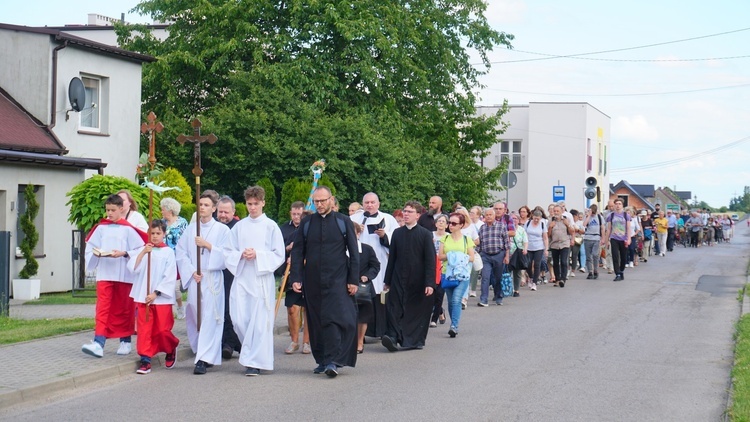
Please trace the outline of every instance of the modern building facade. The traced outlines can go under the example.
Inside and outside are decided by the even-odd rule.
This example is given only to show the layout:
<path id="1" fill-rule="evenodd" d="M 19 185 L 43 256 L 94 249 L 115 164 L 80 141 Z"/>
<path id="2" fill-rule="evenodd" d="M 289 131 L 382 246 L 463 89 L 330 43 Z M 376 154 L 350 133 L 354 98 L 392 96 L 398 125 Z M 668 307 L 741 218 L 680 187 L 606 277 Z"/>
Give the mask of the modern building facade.
<path id="1" fill-rule="evenodd" d="M 0 24 L 0 120 L 3 129 L 0 133 L 0 231 L 11 232 L 11 250 L 15 250 L 22 236 L 18 228 L 19 215 L 24 209 L 23 191 L 28 184 L 34 185 L 41 208 L 35 223 L 41 238 L 34 254 L 38 257 L 42 292 L 71 290 L 73 270 L 71 248 L 73 226 L 68 222 L 67 191 L 90 175 L 100 173 L 130 178 L 134 176 L 139 156 L 141 112 L 141 65 L 153 58 L 82 38 L 54 29 Z M 73 110 L 69 100 L 69 85 L 74 78 L 80 79 L 85 93 L 80 112 Z M 25 261 L 14 254 L 9 267 L 10 278 L 15 278 Z"/>
<path id="2" fill-rule="evenodd" d="M 522 205 L 547 207 L 554 200 L 565 200 L 568 209 L 581 209 L 592 203 L 607 203 L 609 196 L 610 117 L 587 103 L 568 103 L 534 102 L 527 105 L 511 105 L 502 120 L 510 124 L 508 128 L 491 150 L 489 155 L 482 160 L 482 165 L 490 169 L 501 164 L 505 158 L 509 161 L 509 170 L 516 175 L 517 184 L 509 190 L 492 193 L 496 200 L 508 200 L 510 210 L 516 210 Z M 584 198 L 585 182 L 588 177 L 595 177 L 599 190 L 599 197 L 592 200 Z M 478 106 L 477 113 L 481 115 L 495 114 L 502 106 Z"/>

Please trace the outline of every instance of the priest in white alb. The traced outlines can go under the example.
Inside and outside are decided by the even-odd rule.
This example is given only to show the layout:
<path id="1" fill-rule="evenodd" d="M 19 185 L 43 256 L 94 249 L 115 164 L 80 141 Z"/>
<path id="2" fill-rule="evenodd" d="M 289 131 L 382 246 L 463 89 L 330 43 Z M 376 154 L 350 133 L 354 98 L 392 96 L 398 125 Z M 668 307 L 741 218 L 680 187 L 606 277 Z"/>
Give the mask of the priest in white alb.
<path id="1" fill-rule="evenodd" d="M 244 193 L 248 216 L 235 224 L 224 247 L 226 266 L 235 276 L 230 292 L 229 311 L 234 326 L 234 330 L 242 343 L 239 359 L 240 364 L 245 366 L 245 376 L 258 376 L 261 370 L 273 370 L 273 342 L 275 277 L 273 272 L 285 261 L 285 246 L 282 234 L 277 224 L 263 213 L 265 190 L 259 186 L 247 187 Z"/>
<path id="2" fill-rule="evenodd" d="M 368 323 L 367 335 L 373 337 L 380 337 L 385 333 L 386 325 L 385 307 L 381 299 L 381 292 L 383 292 L 385 271 L 388 263 L 390 241 L 394 231 L 399 227 L 397 220 L 390 214 L 379 211 L 380 203 L 378 195 L 370 191 L 363 198 L 364 213 L 351 216 L 352 220 L 363 225 L 364 229 L 360 237 L 360 242 L 372 246 L 381 265 L 377 277 L 372 282 L 376 295 L 372 302 L 374 311 L 373 320 Z"/>

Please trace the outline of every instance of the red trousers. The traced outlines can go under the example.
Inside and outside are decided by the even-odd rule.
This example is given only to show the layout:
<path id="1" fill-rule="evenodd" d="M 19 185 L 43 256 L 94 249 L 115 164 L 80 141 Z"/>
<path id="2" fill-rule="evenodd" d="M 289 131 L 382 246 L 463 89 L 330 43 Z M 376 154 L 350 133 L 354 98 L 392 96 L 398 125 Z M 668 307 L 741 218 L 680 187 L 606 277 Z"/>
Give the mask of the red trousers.
<path id="1" fill-rule="evenodd" d="M 98 281 L 96 285 L 97 293 L 95 324 L 95 335 L 107 338 L 120 338 L 130 336 L 134 334 L 135 327 L 134 302 L 129 296 L 132 286 L 131 284 L 113 281 Z"/>
<path id="2" fill-rule="evenodd" d="M 138 332 L 137 339 L 137 352 L 140 356 L 151 357 L 160 352 L 171 353 L 176 349 L 179 343 L 179 339 L 173 335 L 172 330 L 174 323 L 172 305 L 167 304 L 161 305 L 152 305 L 148 306 L 148 321 L 146 321 L 146 310 L 147 306 L 143 303 L 136 303 Z"/>

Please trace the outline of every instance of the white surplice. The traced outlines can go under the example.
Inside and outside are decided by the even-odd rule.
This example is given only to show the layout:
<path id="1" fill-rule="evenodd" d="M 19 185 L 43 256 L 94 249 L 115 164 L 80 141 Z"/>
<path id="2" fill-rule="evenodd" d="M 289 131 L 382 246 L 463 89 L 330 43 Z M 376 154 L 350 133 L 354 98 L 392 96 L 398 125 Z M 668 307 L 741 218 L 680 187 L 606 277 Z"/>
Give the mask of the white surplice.
<path id="1" fill-rule="evenodd" d="M 365 218 L 363 214 L 357 213 L 351 217 L 352 221 L 365 225 L 363 231 L 360 237 L 361 242 L 369 245 L 373 248 L 380 263 L 380 270 L 376 278 L 371 280 L 376 293 L 380 295 L 384 286 L 384 278 L 388 260 L 389 248 L 381 244 L 381 240 L 379 236 L 375 234 L 370 234 L 367 225 L 376 225 L 385 220 L 385 237 L 390 242 L 395 229 L 399 227 L 397 220 L 391 215 L 383 212 L 379 212 L 375 217 L 369 217 Z"/>
<path id="2" fill-rule="evenodd" d="M 116 250 L 128 252 L 130 256 L 134 255 L 138 249 L 144 245 L 143 240 L 132 227 L 114 223 L 112 224 L 99 224 L 86 242 L 85 257 L 86 271 L 96 270 L 96 281 L 114 281 L 132 284 L 134 276 L 127 266 L 128 259 L 124 257 L 119 258 L 107 257 L 97 257 L 92 250 L 96 248 L 109 252 Z"/>
<path id="3" fill-rule="evenodd" d="M 221 365 L 221 343 L 223 331 L 224 311 L 224 296 L 223 275 L 222 271 L 225 267 L 222 249 L 229 235 L 229 227 L 212 219 L 207 223 L 201 223 L 200 236 L 212 245 L 212 249 L 201 248 L 200 256 L 202 279 L 201 283 L 196 283 L 192 275 L 197 271 L 198 254 L 195 241 L 196 233 L 196 223 L 190 223 L 179 240 L 175 251 L 177 264 L 182 282 L 183 287 L 188 289 L 188 297 L 186 309 L 186 321 L 188 338 L 191 348 L 196 355 L 195 363 L 201 360 L 209 364 Z M 202 295 L 201 308 L 201 325 L 200 332 L 197 331 L 197 290 L 200 286 Z"/>
<path id="4" fill-rule="evenodd" d="M 150 290 L 147 290 L 148 258 L 148 253 L 142 257 L 140 264 L 136 267 L 136 263 L 138 256 L 143 248 L 136 251 L 130 258 L 128 262 L 128 268 L 135 276 L 130 295 L 136 303 L 145 303 L 146 295 L 158 290 L 161 294 L 151 303 L 154 305 L 172 305 L 176 303 L 175 293 L 176 287 L 176 278 L 177 274 L 175 254 L 170 247 L 153 247 L 151 254 L 151 267 Z"/>
<path id="5" fill-rule="evenodd" d="M 235 276 L 230 292 L 229 311 L 235 332 L 242 343 L 239 362 L 243 366 L 266 370 L 273 370 L 273 341 L 275 278 L 273 273 L 285 260 L 285 247 L 281 231 L 275 222 L 263 214 L 255 219 L 248 216 L 235 224 L 224 247 L 226 266 Z M 252 260 L 243 259 L 242 254 L 247 247 L 256 251 L 256 258 Z"/>

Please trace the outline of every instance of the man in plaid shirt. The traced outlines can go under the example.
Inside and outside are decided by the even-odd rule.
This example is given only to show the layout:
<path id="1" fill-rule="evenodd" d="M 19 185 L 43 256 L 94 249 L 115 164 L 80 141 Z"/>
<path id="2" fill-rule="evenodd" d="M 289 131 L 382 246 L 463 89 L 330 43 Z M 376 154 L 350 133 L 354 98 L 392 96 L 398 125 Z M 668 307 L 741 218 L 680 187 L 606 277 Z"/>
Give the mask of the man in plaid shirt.
<path id="1" fill-rule="evenodd" d="M 496 215 L 493 209 L 489 208 L 484 211 L 484 220 L 485 224 L 479 229 L 479 238 L 480 242 L 477 249 L 479 252 L 483 262 L 480 299 L 477 306 L 484 307 L 488 306 L 489 285 L 492 279 L 494 288 L 494 300 L 497 305 L 502 305 L 503 295 L 502 293 L 501 282 L 502 275 L 509 260 L 508 251 L 510 243 L 509 244 L 508 228 L 502 221 L 496 220 Z"/>

